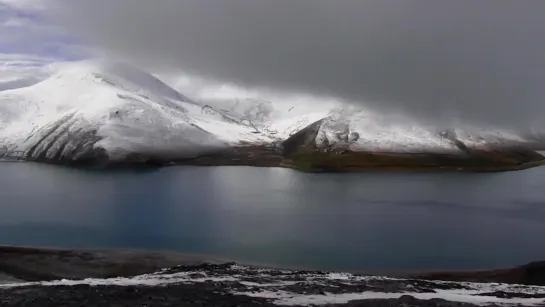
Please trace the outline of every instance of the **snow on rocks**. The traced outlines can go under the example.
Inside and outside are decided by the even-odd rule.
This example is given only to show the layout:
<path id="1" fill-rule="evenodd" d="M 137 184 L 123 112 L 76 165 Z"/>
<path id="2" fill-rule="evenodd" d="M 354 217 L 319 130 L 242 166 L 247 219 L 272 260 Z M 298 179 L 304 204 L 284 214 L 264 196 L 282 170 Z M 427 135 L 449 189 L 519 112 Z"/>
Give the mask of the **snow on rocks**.
<path id="1" fill-rule="evenodd" d="M 63 287 L 73 287 L 68 294 L 76 297 L 78 291 L 85 291 L 86 295 L 99 295 L 104 298 L 106 294 L 113 296 L 110 303 L 117 304 L 115 293 L 122 294 L 126 291 L 120 288 L 132 287 L 138 291 L 164 296 L 188 292 L 198 292 L 201 300 L 207 300 L 207 295 L 212 300 L 223 301 L 227 300 L 252 298 L 255 305 L 302 306 L 336 304 L 345 304 L 356 302 L 362 306 L 373 300 L 413 300 L 411 306 L 421 306 L 417 300 L 436 300 L 434 306 L 452 306 L 442 302 L 468 303 L 472 306 L 485 306 L 501 304 L 503 306 L 542 306 L 545 302 L 545 287 L 488 283 L 450 282 L 428 281 L 353 274 L 312 271 L 297 271 L 253 268 L 230 263 L 223 264 L 208 264 L 181 266 L 162 270 L 156 273 L 124 278 L 95 279 L 16 283 L 0 286 L 0 293 L 6 296 L 23 288 L 27 294 L 33 290 L 47 291 L 48 287 L 55 291 L 50 294 L 52 298 L 62 292 Z M 95 291 L 87 291 L 84 286 L 95 287 Z M 63 297 L 63 302 L 70 301 L 70 297 Z M 208 301 L 210 305 L 215 301 Z"/>

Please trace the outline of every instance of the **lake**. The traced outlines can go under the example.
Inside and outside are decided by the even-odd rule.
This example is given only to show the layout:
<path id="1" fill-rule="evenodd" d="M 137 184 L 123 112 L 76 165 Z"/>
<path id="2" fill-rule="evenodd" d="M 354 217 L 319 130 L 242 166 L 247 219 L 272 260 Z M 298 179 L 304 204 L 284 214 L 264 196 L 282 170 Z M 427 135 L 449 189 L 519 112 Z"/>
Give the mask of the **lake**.
<path id="1" fill-rule="evenodd" d="M 93 171 L 30 163 L 2 162 L 0 166 L 0 245 L 20 245 L 88 248 L 127 248 L 165 250 L 208 255 L 242 262 L 286 267 L 343 270 L 474 269 L 507 267 L 545 259 L 545 246 L 542 242 L 545 231 L 545 167 L 515 172 L 490 174 L 374 172 L 345 174 L 307 174 L 288 169 L 240 167 L 172 167 L 146 171 Z"/>

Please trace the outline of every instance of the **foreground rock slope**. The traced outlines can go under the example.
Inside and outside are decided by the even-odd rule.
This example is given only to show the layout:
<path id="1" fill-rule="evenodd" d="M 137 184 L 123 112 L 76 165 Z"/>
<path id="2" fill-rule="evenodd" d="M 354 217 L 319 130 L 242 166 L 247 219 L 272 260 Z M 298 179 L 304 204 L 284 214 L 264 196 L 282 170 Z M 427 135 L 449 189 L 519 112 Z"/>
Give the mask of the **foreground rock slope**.
<path id="1" fill-rule="evenodd" d="M 358 274 L 296 270 L 283 270 L 252 267 L 176 254 L 130 251 L 84 251 L 5 247 L 0 249 L 0 274 L 9 275 L 11 279 L 3 284 L 0 279 L 0 306 L 214 306 L 425 306 L 543 306 L 545 302 L 545 287 L 533 286 L 529 284 L 545 285 L 545 265 L 538 263 L 508 270 L 458 273 L 424 273 L 394 277 L 383 277 Z M 506 281 L 515 282 L 520 285 L 500 283 Z M 467 281 L 480 281 L 488 283 L 475 283 Z"/>

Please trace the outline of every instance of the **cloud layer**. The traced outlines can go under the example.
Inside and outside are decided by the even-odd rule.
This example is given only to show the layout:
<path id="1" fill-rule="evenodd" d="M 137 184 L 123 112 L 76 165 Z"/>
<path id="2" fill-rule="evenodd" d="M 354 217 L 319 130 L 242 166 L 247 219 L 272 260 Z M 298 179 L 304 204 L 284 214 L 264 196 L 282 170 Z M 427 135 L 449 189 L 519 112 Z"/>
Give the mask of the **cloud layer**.
<path id="1" fill-rule="evenodd" d="M 0 53 L 0 92 L 6 90 L 14 89 L 29 86 L 39 82 L 50 76 L 53 71 L 49 65 L 55 61 L 55 59 L 43 57 L 26 55 L 27 54 L 6 54 Z"/>
<path id="2" fill-rule="evenodd" d="M 362 103 L 370 108 L 403 113 L 448 125 L 459 121 L 508 127 L 523 127 L 540 123 L 544 111 L 545 77 L 545 1 L 480 0 L 438 1 L 432 0 L 345 0 L 341 1 L 315 0 L 281 1 L 263 0 L 203 0 L 161 1 L 83 0 L 57 1 L 49 0 L 46 14 L 76 35 L 123 58 L 156 71 L 174 72 L 178 70 L 200 77 L 261 89 L 338 97 L 352 103 Z"/>
<path id="3" fill-rule="evenodd" d="M 83 46 L 72 36 L 68 34 L 66 30 L 44 20 L 42 13 L 49 0 L 0 0 L 0 53 L 5 54 L 13 54 L 25 57 L 31 55 L 35 56 L 56 58 L 60 60 L 73 59 L 80 59 L 88 56 L 90 51 Z"/>

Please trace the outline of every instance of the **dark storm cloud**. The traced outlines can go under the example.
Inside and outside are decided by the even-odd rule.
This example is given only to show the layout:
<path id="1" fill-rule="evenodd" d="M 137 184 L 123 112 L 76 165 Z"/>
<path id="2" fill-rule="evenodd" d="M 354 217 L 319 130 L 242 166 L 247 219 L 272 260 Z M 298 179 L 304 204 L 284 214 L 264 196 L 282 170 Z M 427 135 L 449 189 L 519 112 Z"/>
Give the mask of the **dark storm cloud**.
<path id="1" fill-rule="evenodd" d="M 309 0 L 131 0 L 69 0 L 56 7 L 52 16 L 70 29 L 102 47 L 139 64 L 159 70 L 182 70 L 198 76 L 259 88 L 329 95 L 351 102 L 365 104 L 373 108 L 406 112 L 412 115 L 439 120 L 452 119 L 505 126 L 512 125 L 524 126 L 539 120 L 543 114 L 545 91 L 545 1 L 537 0 Z"/>

